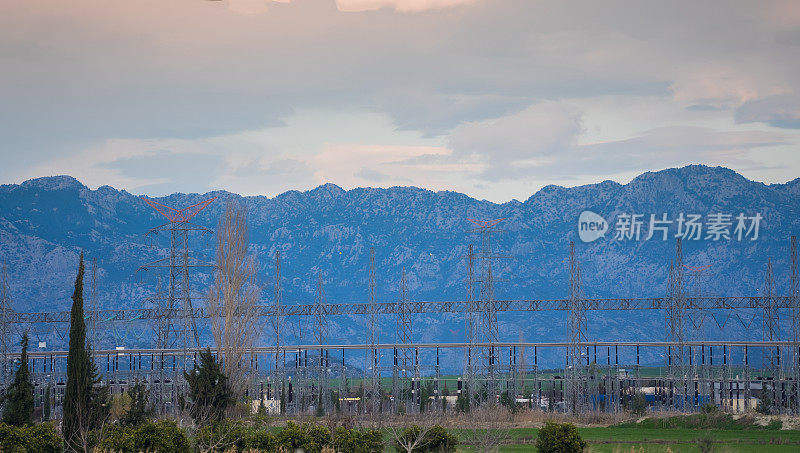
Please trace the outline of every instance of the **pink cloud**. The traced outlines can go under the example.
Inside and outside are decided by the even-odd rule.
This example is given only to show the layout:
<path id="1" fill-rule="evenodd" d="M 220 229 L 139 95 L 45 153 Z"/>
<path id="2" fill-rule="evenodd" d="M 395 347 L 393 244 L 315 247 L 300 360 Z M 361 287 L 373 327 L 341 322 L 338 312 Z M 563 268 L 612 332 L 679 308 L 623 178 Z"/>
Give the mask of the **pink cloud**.
<path id="1" fill-rule="evenodd" d="M 477 0 L 337 0 L 337 6 L 340 11 L 355 12 L 377 10 L 386 8 L 394 10 L 398 12 L 412 13 L 438 9 L 448 8 L 475 3 Z"/>

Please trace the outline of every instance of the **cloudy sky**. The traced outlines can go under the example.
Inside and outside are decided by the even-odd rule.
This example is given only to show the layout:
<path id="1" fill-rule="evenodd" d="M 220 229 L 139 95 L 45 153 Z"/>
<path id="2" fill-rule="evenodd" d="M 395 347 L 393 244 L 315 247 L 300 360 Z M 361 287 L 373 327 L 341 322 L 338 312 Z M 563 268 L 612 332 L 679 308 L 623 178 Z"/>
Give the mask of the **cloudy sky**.
<path id="1" fill-rule="evenodd" d="M 800 175 L 800 1 L 710 1 L 376 0 L 70 0 L 0 0 L 0 125 L 0 183 L 11 183 L 46 175 L 71 174 L 93 188 L 105 184 L 149 195 L 219 189 L 271 196 L 289 189 L 308 189 L 329 181 L 344 187 L 414 185 L 437 190 L 455 190 L 495 201 L 526 198 L 547 183 L 569 186 L 613 179 L 624 183 L 640 172 L 693 163 L 727 166 L 761 182 L 786 182 Z"/>

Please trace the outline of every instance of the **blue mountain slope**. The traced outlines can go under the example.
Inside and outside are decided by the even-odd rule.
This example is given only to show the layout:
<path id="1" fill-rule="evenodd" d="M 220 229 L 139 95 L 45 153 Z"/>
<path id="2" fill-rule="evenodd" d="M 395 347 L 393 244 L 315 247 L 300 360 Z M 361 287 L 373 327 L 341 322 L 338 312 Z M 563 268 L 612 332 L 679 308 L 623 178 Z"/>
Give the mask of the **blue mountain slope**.
<path id="1" fill-rule="evenodd" d="M 494 243 L 498 255 L 508 256 L 495 264 L 496 296 L 503 299 L 565 297 L 567 290 L 567 259 L 569 241 L 574 239 L 582 267 L 584 292 L 587 297 L 660 296 L 665 293 L 668 266 L 674 252 L 674 240 L 615 241 L 613 230 L 597 242 L 581 243 L 576 230 L 579 213 L 588 209 L 612 221 L 619 213 L 668 214 L 673 220 L 680 213 L 762 214 L 759 240 L 685 241 L 685 263 L 696 266 L 712 265 L 698 280 L 704 293 L 722 295 L 758 295 L 762 286 L 767 259 L 772 257 L 778 291 L 785 294 L 788 284 L 788 236 L 800 232 L 800 179 L 784 184 L 768 185 L 748 180 L 730 169 L 691 166 L 643 174 L 624 186 L 611 181 L 571 188 L 547 186 L 523 202 L 491 203 L 452 192 L 437 192 L 411 187 L 342 189 L 330 183 L 306 192 L 290 191 L 274 197 L 243 197 L 222 191 L 205 194 L 173 194 L 156 200 L 180 208 L 214 196 L 219 198 L 193 220 L 212 229 L 229 198 L 248 205 L 252 248 L 259 258 L 265 304 L 272 300 L 275 250 L 282 250 L 284 303 L 312 302 L 318 269 L 324 273 L 327 301 L 366 301 L 369 247 L 376 249 L 380 301 L 396 300 L 400 272 L 407 271 L 409 291 L 414 300 L 453 300 L 465 297 L 465 259 L 467 243 L 480 244 L 467 218 L 486 219 L 504 218 Z M 92 191 L 71 177 L 59 176 L 0 186 L 0 258 L 8 267 L 14 309 L 20 311 L 68 310 L 79 250 L 99 261 L 98 302 L 107 308 L 147 306 L 146 298 L 155 292 L 155 275 L 136 271 L 141 264 L 166 256 L 166 238 L 146 236 L 146 232 L 166 220 L 135 195 L 106 186 Z M 601 339 L 664 338 L 660 313 L 590 313 L 590 337 Z M 562 313 L 502 315 L 503 338 L 516 341 L 521 331 L 528 340 L 556 341 L 566 339 Z M 464 322 L 458 315 L 420 316 L 416 323 L 417 340 L 461 341 Z M 345 318 L 333 319 L 332 341 L 363 341 L 363 319 Z M 201 259 L 210 259 L 214 237 L 203 237 L 191 242 Z M 382 319 L 382 338 L 394 341 L 393 319 Z M 58 343 L 60 334 L 41 326 L 40 335 Z M 195 284 L 203 292 L 209 276 L 198 275 Z M 708 336 L 722 335 L 708 328 Z M 747 335 L 739 330 L 725 335 Z"/>

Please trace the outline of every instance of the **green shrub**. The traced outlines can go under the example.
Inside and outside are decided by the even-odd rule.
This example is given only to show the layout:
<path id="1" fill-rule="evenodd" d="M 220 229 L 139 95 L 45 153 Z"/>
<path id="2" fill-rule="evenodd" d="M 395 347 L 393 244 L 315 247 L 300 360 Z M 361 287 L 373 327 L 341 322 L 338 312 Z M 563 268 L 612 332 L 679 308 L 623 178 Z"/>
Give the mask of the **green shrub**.
<path id="1" fill-rule="evenodd" d="M 330 444 L 331 440 L 330 431 L 325 427 L 307 423 L 300 425 L 290 421 L 287 425 L 277 436 L 278 444 L 292 452 L 301 449 L 307 453 L 320 453 L 323 447 Z"/>
<path id="2" fill-rule="evenodd" d="M 175 422 L 170 420 L 158 420 L 160 421 L 145 423 L 135 430 L 135 447 L 141 451 L 156 451 L 166 453 L 189 453 L 190 449 L 189 442 L 183 430 L 179 428 Z"/>
<path id="3" fill-rule="evenodd" d="M 778 430 L 782 429 L 783 425 L 782 421 L 775 419 L 773 419 L 768 422 L 764 427 L 765 430 Z"/>
<path id="4" fill-rule="evenodd" d="M 424 451 L 437 452 L 455 452 L 458 442 L 457 438 L 440 425 L 435 425 L 426 433 L 424 442 L 426 450 Z"/>
<path id="5" fill-rule="evenodd" d="M 455 407 L 457 412 L 466 413 L 470 411 L 470 403 L 468 395 L 462 393 L 457 396 Z"/>
<path id="6" fill-rule="evenodd" d="M 363 430 L 347 429 L 343 427 L 338 427 L 335 432 L 333 439 L 333 445 L 337 452 L 342 453 L 378 453 L 384 451 L 383 436 L 379 430 Z"/>
<path id="7" fill-rule="evenodd" d="M 241 422 L 231 421 L 223 421 L 212 425 L 208 425 L 199 429 L 196 434 L 196 441 L 197 445 L 202 451 L 223 452 L 232 448 L 239 452 L 241 452 L 248 448 L 248 433 L 245 427 Z"/>
<path id="8" fill-rule="evenodd" d="M 450 453 L 455 452 L 458 442 L 457 438 L 449 433 L 440 425 L 435 425 L 425 432 L 421 442 L 411 451 L 414 453 L 439 452 L 444 453 Z M 395 441 L 394 448 L 399 451 L 404 451 L 403 444 L 410 446 L 414 439 L 418 438 L 423 430 L 417 425 L 412 425 L 404 430 L 399 441 Z"/>
<path id="9" fill-rule="evenodd" d="M 765 426 L 758 424 L 755 417 L 748 414 L 736 419 L 730 414 L 716 411 L 714 412 L 705 412 L 694 414 L 680 415 L 664 418 L 648 418 L 639 422 L 633 422 L 623 423 L 615 426 L 622 427 L 651 428 L 665 429 L 700 429 L 704 430 L 708 429 L 731 430 L 762 430 L 781 429 L 782 423 L 778 420 Z"/>
<path id="10" fill-rule="evenodd" d="M 8 453 L 60 453 L 63 449 L 63 444 L 61 439 L 52 425 L 48 424 L 41 424 L 15 427 L 0 422 L 0 451 Z"/>
<path id="11" fill-rule="evenodd" d="M 93 433 L 93 438 L 98 440 L 94 443 L 102 450 L 107 450 L 119 453 L 137 453 L 141 451 L 150 451 L 162 453 L 190 453 L 190 447 L 189 442 L 183 430 L 179 428 L 175 422 L 170 420 L 160 420 L 153 422 L 146 422 L 138 427 L 124 427 L 116 425 L 108 425 L 100 432 Z"/>
<path id="12" fill-rule="evenodd" d="M 100 431 L 94 431 L 91 436 L 91 444 L 96 446 L 101 450 L 112 451 L 118 453 L 135 453 L 135 442 L 134 429 L 124 427 L 117 425 L 107 425 Z"/>
<path id="13" fill-rule="evenodd" d="M 273 452 L 277 450 L 278 446 L 278 441 L 276 436 L 264 430 L 257 430 L 248 435 L 247 440 L 247 446 L 250 448 L 256 449 L 260 451 Z"/>
<path id="14" fill-rule="evenodd" d="M 580 436 L 575 426 L 570 423 L 559 423 L 548 421 L 543 428 L 539 429 L 535 445 L 540 453 L 580 453 L 588 445 Z"/>
<path id="15" fill-rule="evenodd" d="M 713 448 L 713 440 L 710 436 L 706 436 L 697 440 L 698 449 L 702 453 L 710 453 Z"/>
<path id="16" fill-rule="evenodd" d="M 323 447 L 331 444 L 332 438 L 329 428 L 320 425 L 312 424 L 303 424 L 311 440 L 312 445 L 307 449 L 303 449 L 307 452 L 316 452 L 321 451 Z"/>
<path id="17" fill-rule="evenodd" d="M 636 392 L 630 402 L 629 407 L 632 415 L 639 416 L 645 415 L 647 411 L 648 405 L 645 394 L 641 392 Z"/>
<path id="18" fill-rule="evenodd" d="M 772 410 L 772 402 L 768 396 L 764 395 L 758 402 L 755 409 L 759 414 L 767 415 L 771 414 Z"/>
<path id="19" fill-rule="evenodd" d="M 718 409 L 716 405 L 712 404 L 708 403 L 710 404 L 706 404 L 701 407 L 701 412 L 703 413 L 710 414 L 717 413 Z"/>
<path id="20" fill-rule="evenodd" d="M 122 425 L 131 426 L 137 426 L 152 418 L 154 414 L 154 407 L 149 401 L 149 390 L 144 383 L 137 381 L 130 389 L 127 395 L 129 402 L 127 409 L 122 415 L 119 420 Z"/>

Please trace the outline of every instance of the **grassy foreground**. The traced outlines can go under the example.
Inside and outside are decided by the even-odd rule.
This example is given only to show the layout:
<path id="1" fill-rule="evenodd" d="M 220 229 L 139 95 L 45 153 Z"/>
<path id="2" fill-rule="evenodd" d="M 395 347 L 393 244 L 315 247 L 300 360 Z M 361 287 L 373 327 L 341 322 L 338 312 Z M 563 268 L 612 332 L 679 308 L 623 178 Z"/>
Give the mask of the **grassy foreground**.
<path id="1" fill-rule="evenodd" d="M 800 452 L 800 431 L 791 430 L 769 431 L 727 430 L 698 430 L 686 428 L 641 428 L 619 427 L 592 427 L 577 429 L 582 437 L 589 442 L 589 452 L 648 452 L 701 452 L 699 441 L 705 438 L 711 439 L 712 452 Z M 508 444 L 501 447 L 500 452 L 522 452 L 535 451 L 534 443 L 538 430 L 534 428 L 511 429 L 511 439 Z M 459 450 L 475 451 L 470 445 L 460 445 Z"/>
<path id="2" fill-rule="evenodd" d="M 758 423 L 751 417 L 736 420 L 725 414 L 696 414 L 694 415 L 647 419 L 641 422 L 630 422 L 602 427 L 578 427 L 579 434 L 589 443 L 588 451 L 608 453 L 685 452 L 800 452 L 800 430 L 781 429 L 781 423 L 775 420 L 764 423 Z M 538 428 L 511 428 L 506 430 L 508 439 L 500 452 L 522 452 L 535 451 L 534 443 L 538 432 Z M 453 428 L 452 432 L 462 440 L 461 451 L 475 451 L 474 446 L 470 446 L 469 434 L 467 430 Z"/>

